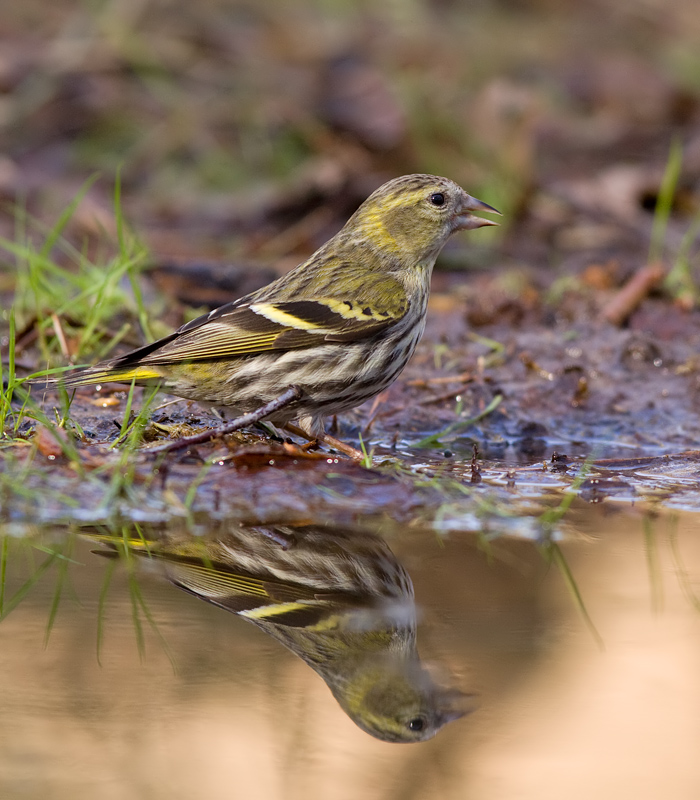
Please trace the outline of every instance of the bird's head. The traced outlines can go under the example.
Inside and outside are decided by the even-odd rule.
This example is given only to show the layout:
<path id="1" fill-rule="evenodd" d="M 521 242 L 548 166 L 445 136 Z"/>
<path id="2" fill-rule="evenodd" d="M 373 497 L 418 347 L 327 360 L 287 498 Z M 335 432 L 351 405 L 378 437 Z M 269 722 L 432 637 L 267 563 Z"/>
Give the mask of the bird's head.
<path id="1" fill-rule="evenodd" d="M 430 739 L 446 724 L 471 712 L 475 707 L 474 698 L 455 689 L 441 686 L 434 681 L 430 673 L 416 661 L 387 658 L 367 662 L 348 679 L 330 686 L 338 702 L 358 726 L 373 736 L 384 741 L 400 743 L 414 743 Z"/>
<path id="2" fill-rule="evenodd" d="M 413 174 L 394 179 L 379 187 L 360 207 L 346 227 L 354 228 L 356 236 L 366 239 L 376 248 L 397 255 L 403 263 L 422 264 L 433 261 L 453 232 L 498 224 L 493 221 L 476 216 L 473 212 L 500 213 L 495 209 L 470 195 L 450 179 L 424 174 Z"/>

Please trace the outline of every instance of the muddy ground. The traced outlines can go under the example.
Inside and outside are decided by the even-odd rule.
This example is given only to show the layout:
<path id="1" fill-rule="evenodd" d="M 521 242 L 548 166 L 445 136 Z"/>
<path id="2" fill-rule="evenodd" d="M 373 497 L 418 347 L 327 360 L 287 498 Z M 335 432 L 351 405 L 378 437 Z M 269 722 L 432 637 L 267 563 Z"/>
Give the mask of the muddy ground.
<path id="1" fill-rule="evenodd" d="M 697 352 L 700 330 L 695 313 L 676 313 L 684 325 L 684 337 L 668 337 L 668 304 L 660 299 L 646 299 L 637 315 L 649 324 L 622 328 L 591 318 L 589 301 L 573 297 L 559 313 L 540 305 L 518 311 L 526 322 L 489 321 L 475 329 L 489 341 L 474 341 L 469 315 L 483 312 L 487 290 L 493 292 L 498 278 L 488 277 L 483 294 L 472 289 L 464 302 L 439 292 L 435 297 L 427 333 L 414 360 L 390 391 L 337 421 L 339 437 L 371 451 L 373 468 L 362 467 L 327 449 L 302 450 L 303 442 L 278 442 L 261 432 L 249 431 L 164 456 L 149 456 L 148 448 L 173 436 L 194 433 L 219 422 L 211 411 L 189 402 L 162 397 L 164 407 L 153 412 L 140 449 L 128 459 L 134 475 L 115 489 L 118 449 L 109 449 L 119 437 L 127 393 L 118 386 L 78 390 L 70 412 L 85 434 L 76 440 L 79 465 L 67 458 L 46 430 L 27 420 L 21 427 L 6 468 L 18 474 L 26 469 L 25 496 L 6 497 L 5 513 L 17 520 L 108 520 L 121 513 L 128 518 L 162 522 L 174 517 L 262 522 L 392 522 L 537 535 L 546 527 L 537 522 L 545 508 L 559 504 L 564 490 L 573 486 L 586 502 L 650 502 L 689 508 L 697 508 L 700 454 L 693 451 L 699 439 Z M 41 403 L 50 417 L 62 404 L 48 393 Z M 499 398 L 501 402 L 481 419 L 469 424 Z M 442 274 L 436 284 L 454 276 Z"/>
<path id="2" fill-rule="evenodd" d="M 372 452 L 372 469 L 254 431 L 157 459 L 147 453 L 151 442 L 216 423 L 211 411 L 183 401 L 155 410 L 141 449 L 125 464 L 115 447 L 127 400 L 121 389 L 79 390 L 71 407 L 76 457 L 68 457 L 52 436 L 30 419 L 6 434 L 0 464 L 6 521 L 99 520 L 117 515 L 161 521 L 173 517 L 307 522 L 380 520 L 473 530 L 488 528 L 540 535 L 552 522 L 542 515 L 574 487 L 580 502 L 653 503 L 699 508 L 700 387 L 697 220 L 700 209 L 700 93 L 696 19 L 692 2 L 609 8 L 592 4 L 485 4 L 468 20 L 456 3 L 416 3 L 412 19 L 349 10 L 341 17 L 295 2 L 283 20 L 261 5 L 207 3 L 184 24 L 147 2 L 128 14 L 116 3 L 113 18 L 59 5 L 45 18 L 31 2 L 0 30 L 6 49 L 0 72 L 3 96 L 1 188 L 8 205 L 0 227 L 8 242 L 17 238 L 18 205 L 50 226 L 89 174 L 101 170 L 62 235 L 96 263 L 114 251 L 117 225 L 112 205 L 115 167 L 120 166 L 123 213 L 149 253 L 141 284 L 159 334 L 194 314 L 258 287 L 302 259 L 336 230 L 368 192 L 389 176 L 418 170 L 447 174 L 505 213 L 500 231 L 456 236 L 437 264 L 426 334 L 413 361 L 391 390 L 337 421 L 338 436 Z M 17 372 L 20 377 L 43 367 L 31 313 L 18 322 Z M 23 264 L 6 246 L 1 282 L 3 363 L 7 365 L 8 313 Z M 52 345 L 54 366 L 74 356 L 71 338 Z M 61 405 L 57 395 L 38 396 L 50 419 Z M 133 325 L 120 347 L 139 344 L 144 334 Z M 58 263 L 71 267 L 63 249 L 52 248 Z M 41 225 L 29 233 L 41 241 Z"/>

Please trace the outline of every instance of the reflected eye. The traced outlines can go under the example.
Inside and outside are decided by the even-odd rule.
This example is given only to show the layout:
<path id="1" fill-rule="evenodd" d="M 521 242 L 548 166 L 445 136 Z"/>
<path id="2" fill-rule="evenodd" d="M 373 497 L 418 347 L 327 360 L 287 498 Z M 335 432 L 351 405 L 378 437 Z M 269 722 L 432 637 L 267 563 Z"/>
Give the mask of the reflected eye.
<path id="1" fill-rule="evenodd" d="M 431 203 L 435 206 L 440 206 L 444 205 L 445 201 L 445 194 L 438 192 L 431 194 L 429 199 Z"/>
<path id="2" fill-rule="evenodd" d="M 418 732 L 422 731 L 425 726 L 425 719 L 421 717 L 416 717 L 408 722 L 408 727 L 411 731 Z"/>

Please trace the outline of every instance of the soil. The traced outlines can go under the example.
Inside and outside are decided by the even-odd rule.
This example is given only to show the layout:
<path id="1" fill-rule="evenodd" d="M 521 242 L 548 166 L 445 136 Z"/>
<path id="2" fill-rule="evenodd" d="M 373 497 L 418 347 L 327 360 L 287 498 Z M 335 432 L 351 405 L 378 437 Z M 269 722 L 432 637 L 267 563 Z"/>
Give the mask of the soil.
<path id="1" fill-rule="evenodd" d="M 30 9 L 5 23 L 6 62 L 0 63 L 0 82 L 9 109 L 1 124 L 0 188 L 6 198 L 47 223 L 56 216 L 90 173 L 128 154 L 122 173 L 123 212 L 151 253 L 143 279 L 144 297 L 164 330 L 264 284 L 296 263 L 336 231 L 361 200 L 388 176 L 413 171 L 442 171 L 505 212 L 501 231 L 456 236 L 437 264 L 425 338 L 403 375 L 386 393 L 336 421 L 338 437 L 373 454 L 369 470 L 333 453 L 251 430 L 160 458 L 148 453 L 149 444 L 217 424 L 213 411 L 182 401 L 156 409 L 123 482 L 117 439 L 127 401 L 123 388 L 81 389 L 74 395 L 69 432 L 51 432 L 27 420 L 6 442 L 0 460 L 4 520 L 15 523 L 188 518 L 197 526 L 210 518 L 258 522 L 419 524 L 542 535 L 547 513 L 574 490 L 578 503 L 660 503 L 698 510 L 700 426 L 700 329 L 697 222 L 700 205 L 700 92 L 667 54 L 697 52 L 691 4 L 679 1 L 657 8 L 645 22 L 623 10 L 610 15 L 608 32 L 600 37 L 600 8 L 571 4 L 556 10 L 535 2 L 479 13 L 483 30 L 501 31 L 503 44 L 466 90 L 459 90 L 457 26 L 465 21 L 450 3 L 435 3 L 411 47 L 394 32 L 378 28 L 371 42 L 349 34 L 305 51 L 315 29 L 292 14 L 285 30 L 252 9 L 215 32 L 224 12 L 211 2 L 185 33 L 152 9 L 136 20 L 155 44 L 150 62 L 112 40 L 108 49 L 86 10 L 84 49 L 71 51 L 60 8 L 39 24 Z M 64 229 L 65 239 L 95 260 L 115 245 L 117 227 L 111 207 L 112 184 L 103 178 L 92 186 Z M 25 320 L 15 355 L 20 376 L 41 367 L 32 320 Z M 0 277 L 2 308 L 11 306 L 19 263 L 8 258 Z M 446 60 L 442 77 L 419 78 L 438 44 Z M 271 147 L 265 150 L 242 107 L 256 111 Z M 11 240 L 17 225 L 16 207 L 0 219 L 0 231 Z M 74 438 L 78 459 L 67 459 L 55 435 Z M 546 45 L 536 57 L 523 45 L 524 30 Z M 61 400 L 47 392 L 41 405 L 52 420 Z M 242 30 L 265 42 L 259 63 Z M 401 75 L 424 100 L 401 94 Z M 8 339 L 6 314 L 0 321 L 4 364 Z M 366 21 L 355 18 L 346 28 L 358 34 Z M 472 44 L 485 60 L 488 48 L 480 39 Z M 231 62 L 239 63 L 238 84 L 230 78 Z M 559 30 L 563 47 L 553 45 L 552 28 Z M 683 153 L 674 179 L 673 152 Z M 51 254 L 65 262 L 65 250 L 55 246 Z M 76 59 L 54 64 L 64 50 Z M 178 107 L 181 122 L 163 115 Z M 148 139 L 160 123 L 164 136 Z M 246 140 L 252 163 L 241 157 Z"/>

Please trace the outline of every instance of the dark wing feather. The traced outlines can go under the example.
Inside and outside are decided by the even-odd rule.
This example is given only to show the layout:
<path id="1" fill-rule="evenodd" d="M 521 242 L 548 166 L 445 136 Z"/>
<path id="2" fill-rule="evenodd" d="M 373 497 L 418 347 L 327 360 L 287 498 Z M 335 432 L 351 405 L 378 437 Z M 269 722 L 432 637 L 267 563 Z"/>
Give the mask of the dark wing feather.
<path id="1" fill-rule="evenodd" d="M 159 555 L 166 564 L 166 575 L 174 585 L 210 603 L 235 613 L 242 614 L 252 619 L 293 627 L 305 627 L 316 624 L 328 614 L 328 601 L 318 600 L 312 588 L 285 582 L 267 580 L 236 573 L 191 559 Z"/>
<path id="2" fill-rule="evenodd" d="M 193 321 L 159 343 L 155 343 L 125 357 L 121 365 L 138 363 L 145 366 L 243 356 L 266 352 L 310 347 L 325 342 L 353 342 L 376 334 L 392 325 L 405 314 L 408 306 L 390 309 L 378 307 L 376 303 L 371 307 L 360 308 L 348 302 L 324 299 L 319 301 L 313 300 L 287 301 L 275 303 L 260 302 L 236 307 L 229 306 Z"/>

